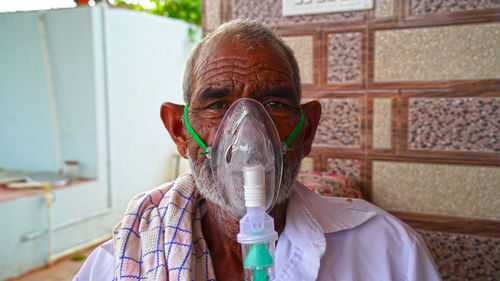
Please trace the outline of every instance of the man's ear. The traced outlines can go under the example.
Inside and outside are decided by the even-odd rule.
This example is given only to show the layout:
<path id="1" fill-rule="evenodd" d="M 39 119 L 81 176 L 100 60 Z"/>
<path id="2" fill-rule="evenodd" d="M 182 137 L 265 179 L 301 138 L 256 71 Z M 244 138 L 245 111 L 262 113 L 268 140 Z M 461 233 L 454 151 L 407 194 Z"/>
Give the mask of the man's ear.
<path id="1" fill-rule="evenodd" d="M 163 104 L 162 103 L 160 115 L 164 125 L 174 142 L 176 143 L 178 151 L 182 157 L 187 159 L 187 150 L 186 137 L 184 128 L 183 117 L 183 105 L 174 104 L 167 102 Z"/>
<path id="2" fill-rule="evenodd" d="M 313 142 L 321 115 L 321 104 L 317 101 L 311 101 L 302 105 L 302 109 L 305 117 L 304 137 L 303 142 L 304 153 L 304 157 L 308 155 L 311 150 L 312 142 Z"/>

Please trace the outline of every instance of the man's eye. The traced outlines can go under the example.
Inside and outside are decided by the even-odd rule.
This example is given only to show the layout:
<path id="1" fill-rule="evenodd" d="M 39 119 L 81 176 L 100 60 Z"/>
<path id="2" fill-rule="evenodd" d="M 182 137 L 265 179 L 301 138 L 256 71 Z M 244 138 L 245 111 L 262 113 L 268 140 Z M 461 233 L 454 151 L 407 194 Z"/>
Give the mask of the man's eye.
<path id="1" fill-rule="evenodd" d="M 227 107 L 226 103 L 222 102 L 216 102 L 212 104 L 208 107 L 211 109 L 223 109 Z"/>
<path id="2" fill-rule="evenodd" d="M 284 107 L 284 104 L 280 102 L 274 101 L 270 101 L 266 103 L 266 107 L 268 107 L 274 109 L 280 109 Z"/>

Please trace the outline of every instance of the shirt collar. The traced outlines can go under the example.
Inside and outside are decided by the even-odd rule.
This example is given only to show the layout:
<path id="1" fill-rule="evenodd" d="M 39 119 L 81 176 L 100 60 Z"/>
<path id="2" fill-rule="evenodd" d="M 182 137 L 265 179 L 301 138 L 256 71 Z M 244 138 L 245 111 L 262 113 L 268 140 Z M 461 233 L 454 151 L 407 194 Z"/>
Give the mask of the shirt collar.
<path id="1" fill-rule="evenodd" d="M 337 197 L 328 197 L 320 196 L 298 182 L 296 182 L 294 187 L 295 195 L 291 200 L 299 200 L 301 204 L 311 215 L 309 216 L 304 216 L 309 220 L 313 220 L 312 224 L 318 224 L 324 233 L 331 233 L 351 229 L 361 225 L 376 215 L 376 212 L 362 206 L 366 205 L 364 200 L 356 199 L 349 199 Z"/>
<path id="2" fill-rule="evenodd" d="M 366 208 L 365 201 L 361 200 L 353 200 L 345 201 L 346 198 L 326 197 L 319 196 L 301 184 L 297 182 L 294 187 L 294 193 L 290 199 L 287 209 L 286 222 L 285 228 L 278 242 L 276 250 L 277 258 L 281 263 L 277 263 L 277 273 L 282 280 L 288 279 L 301 280 L 316 280 L 321 264 L 321 257 L 325 254 L 327 241 L 325 233 L 337 232 L 354 228 L 364 223 L 376 215 L 376 213 Z M 302 267 L 303 264 L 307 264 L 306 268 Z M 291 243 L 286 248 L 287 243 Z"/>

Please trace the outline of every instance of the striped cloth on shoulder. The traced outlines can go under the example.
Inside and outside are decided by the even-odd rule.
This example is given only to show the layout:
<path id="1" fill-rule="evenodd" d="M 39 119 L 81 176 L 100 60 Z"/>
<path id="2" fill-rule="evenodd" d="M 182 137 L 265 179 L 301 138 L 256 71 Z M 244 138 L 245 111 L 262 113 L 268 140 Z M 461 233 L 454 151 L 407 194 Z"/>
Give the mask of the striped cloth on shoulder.
<path id="1" fill-rule="evenodd" d="M 153 280 L 157 281 L 176 280 L 215 280 L 215 276 L 212 263 L 206 242 L 202 234 L 199 203 L 201 199 L 197 191 L 191 174 L 180 175 L 174 182 L 164 184 L 156 189 L 139 195 L 132 199 L 128 206 L 122 222 L 115 227 L 113 238 L 115 246 L 115 263 L 116 267 L 115 280 Z"/>

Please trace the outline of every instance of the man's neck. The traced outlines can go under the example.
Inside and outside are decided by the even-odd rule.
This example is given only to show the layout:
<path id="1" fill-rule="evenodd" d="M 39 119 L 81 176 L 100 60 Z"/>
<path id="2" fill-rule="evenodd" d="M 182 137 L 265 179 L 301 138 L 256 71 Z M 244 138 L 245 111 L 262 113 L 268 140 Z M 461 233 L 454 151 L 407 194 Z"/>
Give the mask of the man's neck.
<path id="1" fill-rule="evenodd" d="M 239 232 L 239 221 L 235 220 L 220 207 L 207 200 L 206 203 L 206 213 L 202 220 L 202 230 L 212 258 L 217 279 L 224 280 L 243 280 L 243 271 L 241 253 L 241 245 L 237 242 L 236 237 Z M 270 211 L 270 215 L 274 218 L 275 230 L 280 234 L 284 230 L 286 217 L 286 209 L 288 202 L 277 205 Z"/>

